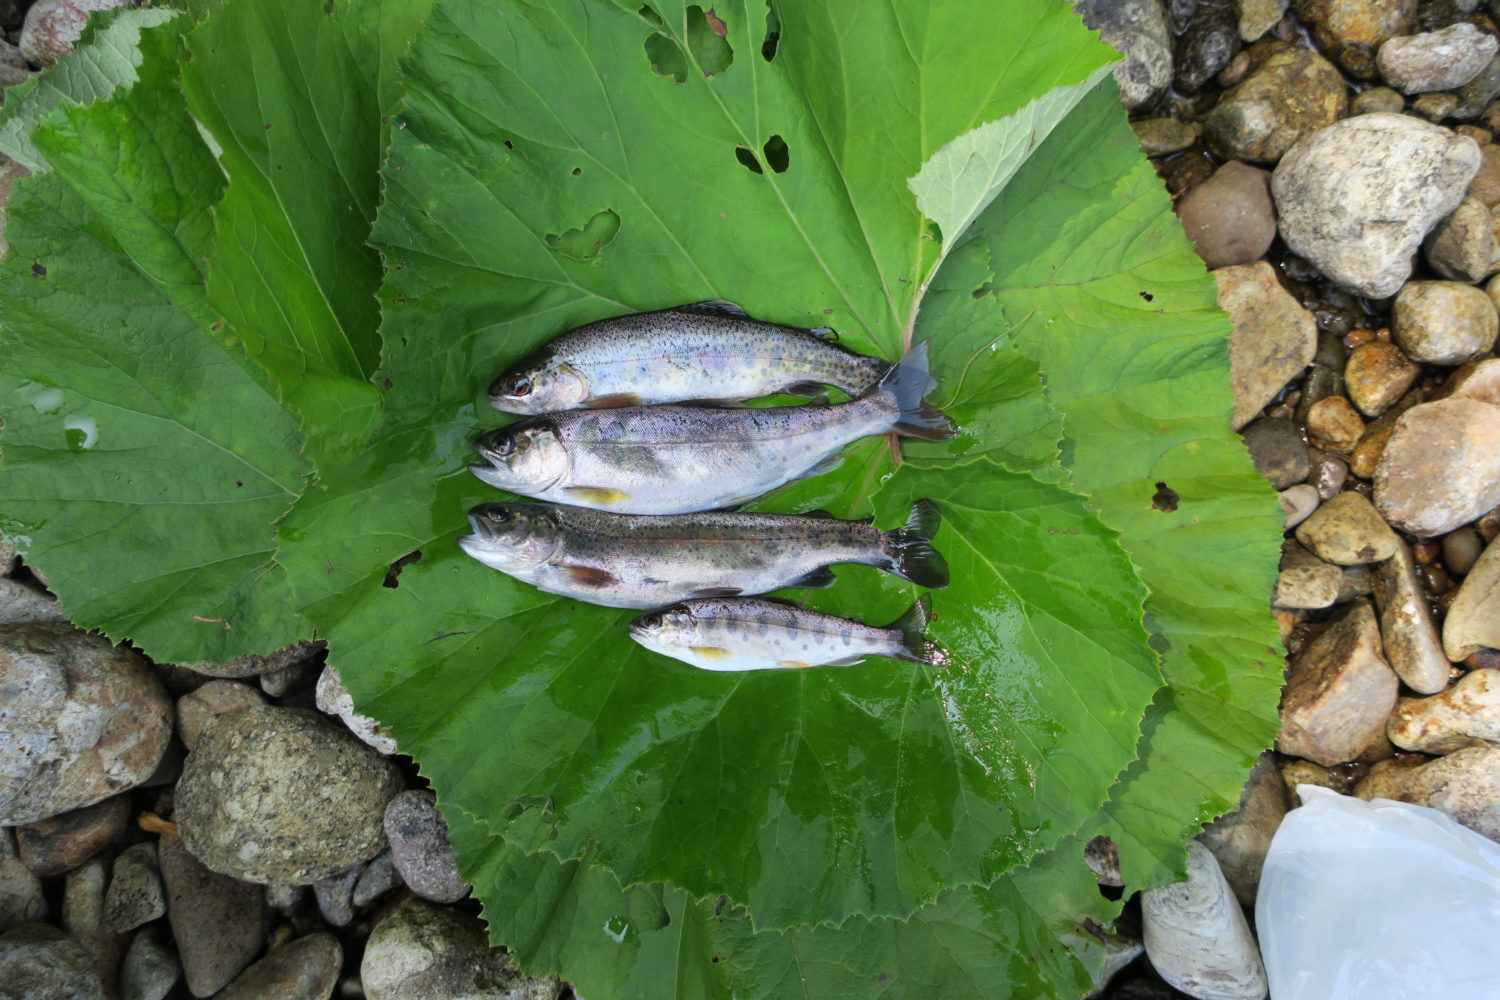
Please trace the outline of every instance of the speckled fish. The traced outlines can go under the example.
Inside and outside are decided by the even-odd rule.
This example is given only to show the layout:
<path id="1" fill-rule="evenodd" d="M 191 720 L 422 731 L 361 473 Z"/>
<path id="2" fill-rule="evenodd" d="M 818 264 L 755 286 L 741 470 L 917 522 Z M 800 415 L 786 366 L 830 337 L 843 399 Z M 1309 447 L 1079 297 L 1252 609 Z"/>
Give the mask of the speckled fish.
<path id="1" fill-rule="evenodd" d="M 631 637 L 644 647 L 702 669 L 723 672 L 854 665 L 873 655 L 935 665 L 938 651 L 923 637 L 929 616 L 924 597 L 888 627 L 875 627 L 773 601 L 749 598 L 694 599 L 635 618 L 630 627 Z"/>
<path id="2" fill-rule="evenodd" d="M 850 562 L 868 564 L 926 587 L 941 588 L 949 582 L 947 564 L 929 541 L 941 521 L 937 508 L 929 500 L 918 500 L 905 526 L 884 532 L 865 521 L 844 521 L 827 517 L 721 512 L 661 516 L 619 515 L 575 507 L 529 503 L 489 503 L 472 508 L 468 517 L 475 533 L 458 540 L 465 552 L 485 564 L 549 592 L 611 607 L 654 608 L 689 598 L 765 593 L 784 587 L 825 587 L 835 582 L 830 564 Z"/>
<path id="3" fill-rule="evenodd" d="M 832 342 L 827 327 L 811 330 L 753 320 L 731 303 L 709 302 L 665 310 L 622 316 L 591 323 L 562 334 L 524 362 L 494 380 L 488 390 L 493 407 L 504 411 L 529 415 L 583 408 L 605 408 L 705 400 L 740 401 L 781 393 L 811 396 L 832 385 L 855 397 L 870 389 L 890 366 L 879 358 L 856 354 Z"/>
<path id="4" fill-rule="evenodd" d="M 858 438 L 888 432 L 934 440 L 950 438 L 956 431 L 944 415 L 921 399 L 932 386 L 924 343 L 916 346 L 866 394 L 845 404 L 739 409 L 720 409 L 671 405 L 571 411 L 540 416 L 484 434 L 475 445 L 484 462 L 470 465 L 471 472 L 492 486 L 538 499 L 623 513 L 668 515 L 736 506 L 793 480 L 831 470 L 839 463 L 839 451 Z"/>

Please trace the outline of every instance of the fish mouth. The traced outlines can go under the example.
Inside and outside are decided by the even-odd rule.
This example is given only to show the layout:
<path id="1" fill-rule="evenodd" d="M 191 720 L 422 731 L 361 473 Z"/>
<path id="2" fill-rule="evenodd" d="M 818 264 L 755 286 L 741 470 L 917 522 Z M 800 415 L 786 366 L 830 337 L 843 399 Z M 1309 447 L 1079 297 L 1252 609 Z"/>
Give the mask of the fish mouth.
<path id="1" fill-rule="evenodd" d="M 510 490 L 519 483 L 510 473 L 508 467 L 494 464 L 472 463 L 468 466 L 470 472 L 482 481 L 489 485 L 502 490 Z"/>

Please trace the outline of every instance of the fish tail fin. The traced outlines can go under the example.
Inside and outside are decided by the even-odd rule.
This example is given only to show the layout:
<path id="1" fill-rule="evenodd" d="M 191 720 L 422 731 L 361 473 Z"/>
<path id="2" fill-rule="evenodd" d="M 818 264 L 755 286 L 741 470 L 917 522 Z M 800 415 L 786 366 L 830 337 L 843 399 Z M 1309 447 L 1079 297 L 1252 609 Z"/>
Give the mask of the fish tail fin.
<path id="1" fill-rule="evenodd" d="M 902 638 L 902 648 L 892 655 L 899 659 L 931 665 L 937 665 L 933 657 L 935 649 L 927 637 L 926 632 L 930 617 L 930 597 L 924 595 L 886 628 L 900 631 Z"/>
<path id="2" fill-rule="evenodd" d="M 949 570 L 945 558 L 933 547 L 932 539 L 941 524 L 941 515 L 936 505 L 929 499 L 919 499 L 913 504 L 910 515 L 905 525 L 886 534 L 889 565 L 885 567 L 891 573 L 924 587 L 935 589 L 945 587 L 949 582 Z"/>
<path id="3" fill-rule="evenodd" d="M 883 376 L 871 392 L 890 395 L 899 409 L 898 417 L 891 429 L 901 435 L 931 440 L 945 440 L 956 436 L 957 430 L 946 415 L 922 399 L 936 384 L 929 371 L 927 355 L 927 341 L 913 345 L 902 359 Z"/>

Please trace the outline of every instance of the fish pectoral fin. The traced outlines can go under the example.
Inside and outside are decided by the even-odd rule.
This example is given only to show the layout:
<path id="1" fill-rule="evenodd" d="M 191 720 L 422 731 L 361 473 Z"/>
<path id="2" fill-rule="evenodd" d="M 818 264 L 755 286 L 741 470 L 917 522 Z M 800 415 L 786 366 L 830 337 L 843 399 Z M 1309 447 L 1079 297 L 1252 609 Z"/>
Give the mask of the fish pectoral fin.
<path id="1" fill-rule="evenodd" d="M 581 586 L 593 588 L 602 588 L 617 583 L 619 579 L 606 570 L 596 567 L 576 565 L 562 566 L 564 572 L 576 583 Z"/>
<path id="2" fill-rule="evenodd" d="M 789 659 L 778 660 L 778 666 L 782 668 L 793 669 L 808 669 L 812 666 L 809 662 Z"/>
<path id="3" fill-rule="evenodd" d="M 837 453 L 820 461 L 803 473 L 801 477 L 810 477 L 832 472 L 842 464 L 842 454 Z"/>
<path id="4" fill-rule="evenodd" d="M 613 393 L 592 398 L 587 403 L 588 408 L 598 409 L 617 408 L 642 405 L 644 401 L 643 397 L 633 393 Z"/>
<path id="5" fill-rule="evenodd" d="M 565 492 L 585 506 L 608 506 L 617 504 L 630 499 L 630 494 L 616 489 L 604 487 L 572 486 L 563 488 Z"/>
<path id="6" fill-rule="evenodd" d="M 826 386 L 822 383 L 810 381 L 798 381 L 782 387 L 781 393 L 791 395 L 812 398 L 820 396 L 826 396 Z"/>
<path id="7" fill-rule="evenodd" d="M 705 659 L 712 660 L 720 660 L 725 659 L 733 655 L 731 650 L 724 647 L 716 646 L 693 646 L 689 648 L 693 653 Z"/>
<path id="8" fill-rule="evenodd" d="M 708 587 L 696 590 L 689 595 L 689 599 L 730 597 L 738 596 L 743 593 L 743 588 L 728 586 Z"/>
<path id="9" fill-rule="evenodd" d="M 820 589 L 832 586 L 836 581 L 835 574 L 827 565 L 813 570 L 785 585 L 789 587 L 812 589 Z"/>
<path id="10" fill-rule="evenodd" d="M 850 666 L 865 662 L 866 656 L 862 655 L 849 656 L 836 660 L 826 662 L 824 666 Z"/>
<path id="11" fill-rule="evenodd" d="M 678 306 L 679 311 L 728 316 L 739 318 L 748 318 L 748 313 L 735 303 L 725 300 L 707 300 Z"/>

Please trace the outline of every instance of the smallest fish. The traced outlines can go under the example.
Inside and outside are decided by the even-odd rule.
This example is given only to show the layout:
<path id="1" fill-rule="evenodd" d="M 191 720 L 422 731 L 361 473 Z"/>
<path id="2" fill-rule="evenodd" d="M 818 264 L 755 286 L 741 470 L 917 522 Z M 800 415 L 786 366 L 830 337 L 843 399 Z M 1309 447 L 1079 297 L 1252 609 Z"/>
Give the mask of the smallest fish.
<path id="1" fill-rule="evenodd" d="M 639 616 L 630 623 L 630 636 L 644 647 L 707 671 L 724 672 L 855 665 L 869 656 L 881 656 L 939 666 L 936 648 L 924 637 L 930 613 L 925 595 L 887 627 L 874 627 L 771 600 L 743 598 L 708 598 L 691 600 Z"/>

